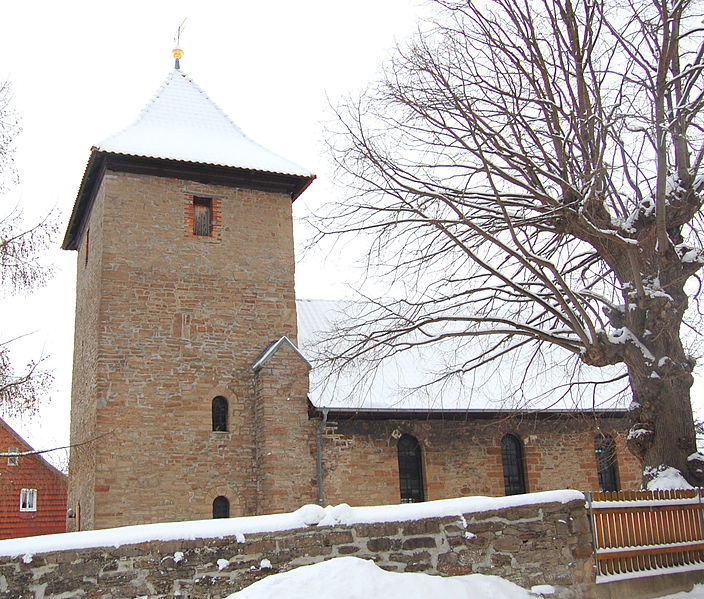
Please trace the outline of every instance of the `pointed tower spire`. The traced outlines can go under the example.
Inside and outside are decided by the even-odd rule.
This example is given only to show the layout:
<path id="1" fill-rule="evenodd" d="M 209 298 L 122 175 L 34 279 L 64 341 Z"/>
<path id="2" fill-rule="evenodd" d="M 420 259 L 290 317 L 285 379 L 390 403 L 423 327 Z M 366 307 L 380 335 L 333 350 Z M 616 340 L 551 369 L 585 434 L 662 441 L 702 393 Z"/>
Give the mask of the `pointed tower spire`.
<path id="1" fill-rule="evenodd" d="M 180 59 L 183 55 L 183 51 L 179 48 L 175 48 L 172 50 L 172 54 L 175 60 L 175 68 L 176 70 L 180 70 Z"/>
<path id="2" fill-rule="evenodd" d="M 175 48 L 172 50 L 172 54 L 175 60 L 175 69 L 180 71 L 180 60 L 183 55 L 183 51 L 180 47 L 180 35 L 183 30 L 186 20 L 185 17 L 182 23 L 178 27 L 176 35 L 174 37 L 175 44 Z"/>

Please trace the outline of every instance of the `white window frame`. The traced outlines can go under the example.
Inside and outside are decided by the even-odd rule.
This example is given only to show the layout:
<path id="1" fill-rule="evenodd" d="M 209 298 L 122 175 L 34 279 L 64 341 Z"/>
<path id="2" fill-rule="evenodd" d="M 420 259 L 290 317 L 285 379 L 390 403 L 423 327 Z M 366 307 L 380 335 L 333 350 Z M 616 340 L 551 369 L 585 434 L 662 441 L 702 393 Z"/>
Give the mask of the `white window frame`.
<path id="1" fill-rule="evenodd" d="M 22 488 L 20 495 L 20 512 L 37 512 L 37 489 L 28 489 Z"/>
<path id="2" fill-rule="evenodd" d="M 7 465 L 10 466 L 18 466 L 19 464 L 19 456 L 8 456 L 7 461 Z M 8 453 L 19 453 L 19 448 L 15 447 L 12 447 L 8 448 Z"/>

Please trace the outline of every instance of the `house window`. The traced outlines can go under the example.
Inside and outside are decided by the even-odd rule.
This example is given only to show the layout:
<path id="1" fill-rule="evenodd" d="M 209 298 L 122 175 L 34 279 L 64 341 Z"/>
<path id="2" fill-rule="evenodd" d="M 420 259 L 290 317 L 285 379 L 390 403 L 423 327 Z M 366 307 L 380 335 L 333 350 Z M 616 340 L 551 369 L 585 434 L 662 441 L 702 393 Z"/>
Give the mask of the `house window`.
<path id="1" fill-rule="evenodd" d="M 595 438 L 595 451 L 600 491 L 618 491 L 619 488 L 616 465 L 616 453 L 615 442 L 611 436 L 599 434 Z"/>
<path id="2" fill-rule="evenodd" d="M 527 492 L 524 471 L 524 464 L 522 446 L 520 439 L 513 435 L 507 434 L 501 439 L 501 448 L 505 490 L 506 495 L 522 494 Z"/>
<path id="3" fill-rule="evenodd" d="M 421 448 L 417 439 L 411 435 L 403 434 L 399 439 L 397 445 L 401 503 L 414 503 L 424 501 Z"/>
<path id="4" fill-rule="evenodd" d="M 197 236 L 212 236 L 212 200 L 213 199 L 193 196 L 193 234 Z"/>
<path id="5" fill-rule="evenodd" d="M 37 489 L 21 489 L 20 498 L 20 512 L 33 512 L 37 510 Z"/>
<path id="6" fill-rule="evenodd" d="M 219 496 L 214 499 L 213 504 L 213 518 L 229 518 L 230 507 L 229 500 L 223 496 Z"/>
<path id="7" fill-rule="evenodd" d="M 228 402 L 223 396 L 217 396 L 212 401 L 212 431 L 227 431 Z"/>
<path id="8" fill-rule="evenodd" d="M 7 461 L 8 466 L 18 466 L 19 462 L 19 456 L 15 455 L 13 456 L 8 456 Z M 18 453 L 19 451 L 20 450 L 16 447 L 12 447 L 8 448 L 8 453 Z"/>

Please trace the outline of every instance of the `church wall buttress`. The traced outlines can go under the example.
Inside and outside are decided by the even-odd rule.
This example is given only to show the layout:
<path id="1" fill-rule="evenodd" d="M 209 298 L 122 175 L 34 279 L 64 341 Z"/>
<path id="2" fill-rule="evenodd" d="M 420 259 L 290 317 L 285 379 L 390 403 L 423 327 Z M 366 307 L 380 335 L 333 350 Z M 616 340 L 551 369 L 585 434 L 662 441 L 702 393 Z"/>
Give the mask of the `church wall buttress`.
<path id="1" fill-rule="evenodd" d="M 282 345 L 277 351 L 253 377 L 255 396 L 255 418 L 257 497 L 257 514 L 264 514 L 291 511 L 305 504 L 315 503 L 317 494 L 315 439 L 315 421 L 308 418 L 308 364 L 287 345 Z"/>

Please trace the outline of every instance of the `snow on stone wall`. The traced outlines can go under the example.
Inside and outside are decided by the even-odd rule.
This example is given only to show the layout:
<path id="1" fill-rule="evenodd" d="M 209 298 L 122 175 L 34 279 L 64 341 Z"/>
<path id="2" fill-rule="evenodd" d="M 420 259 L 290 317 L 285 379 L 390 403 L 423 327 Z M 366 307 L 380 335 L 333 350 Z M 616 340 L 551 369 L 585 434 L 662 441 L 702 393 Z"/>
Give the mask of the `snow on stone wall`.
<path id="1" fill-rule="evenodd" d="M 0 558 L 0 599 L 23 597 L 50 599 L 73 596 L 99 596 L 106 599 L 147 596 L 151 599 L 224 597 L 270 574 L 344 555 L 371 558 L 384 569 L 401 572 L 423 572 L 450 576 L 473 573 L 487 573 L 502 576 L 527 588 L 541 584 L 555 585 L 557 598 L 589 598 L 595 596 L 594 570 L 588 521 L 584 501 L 576 497 L 570 500 L 556 495 L 551 502 L 547 493 L 543 502 L 501 507 L 494 509 L 402 521 L 313 526 L 289 530 L 186 540 L 161 540 L 118 546 L 19 554 Z M 108 545 L 113 531 L 93 531 L 103 533 Z"/>

